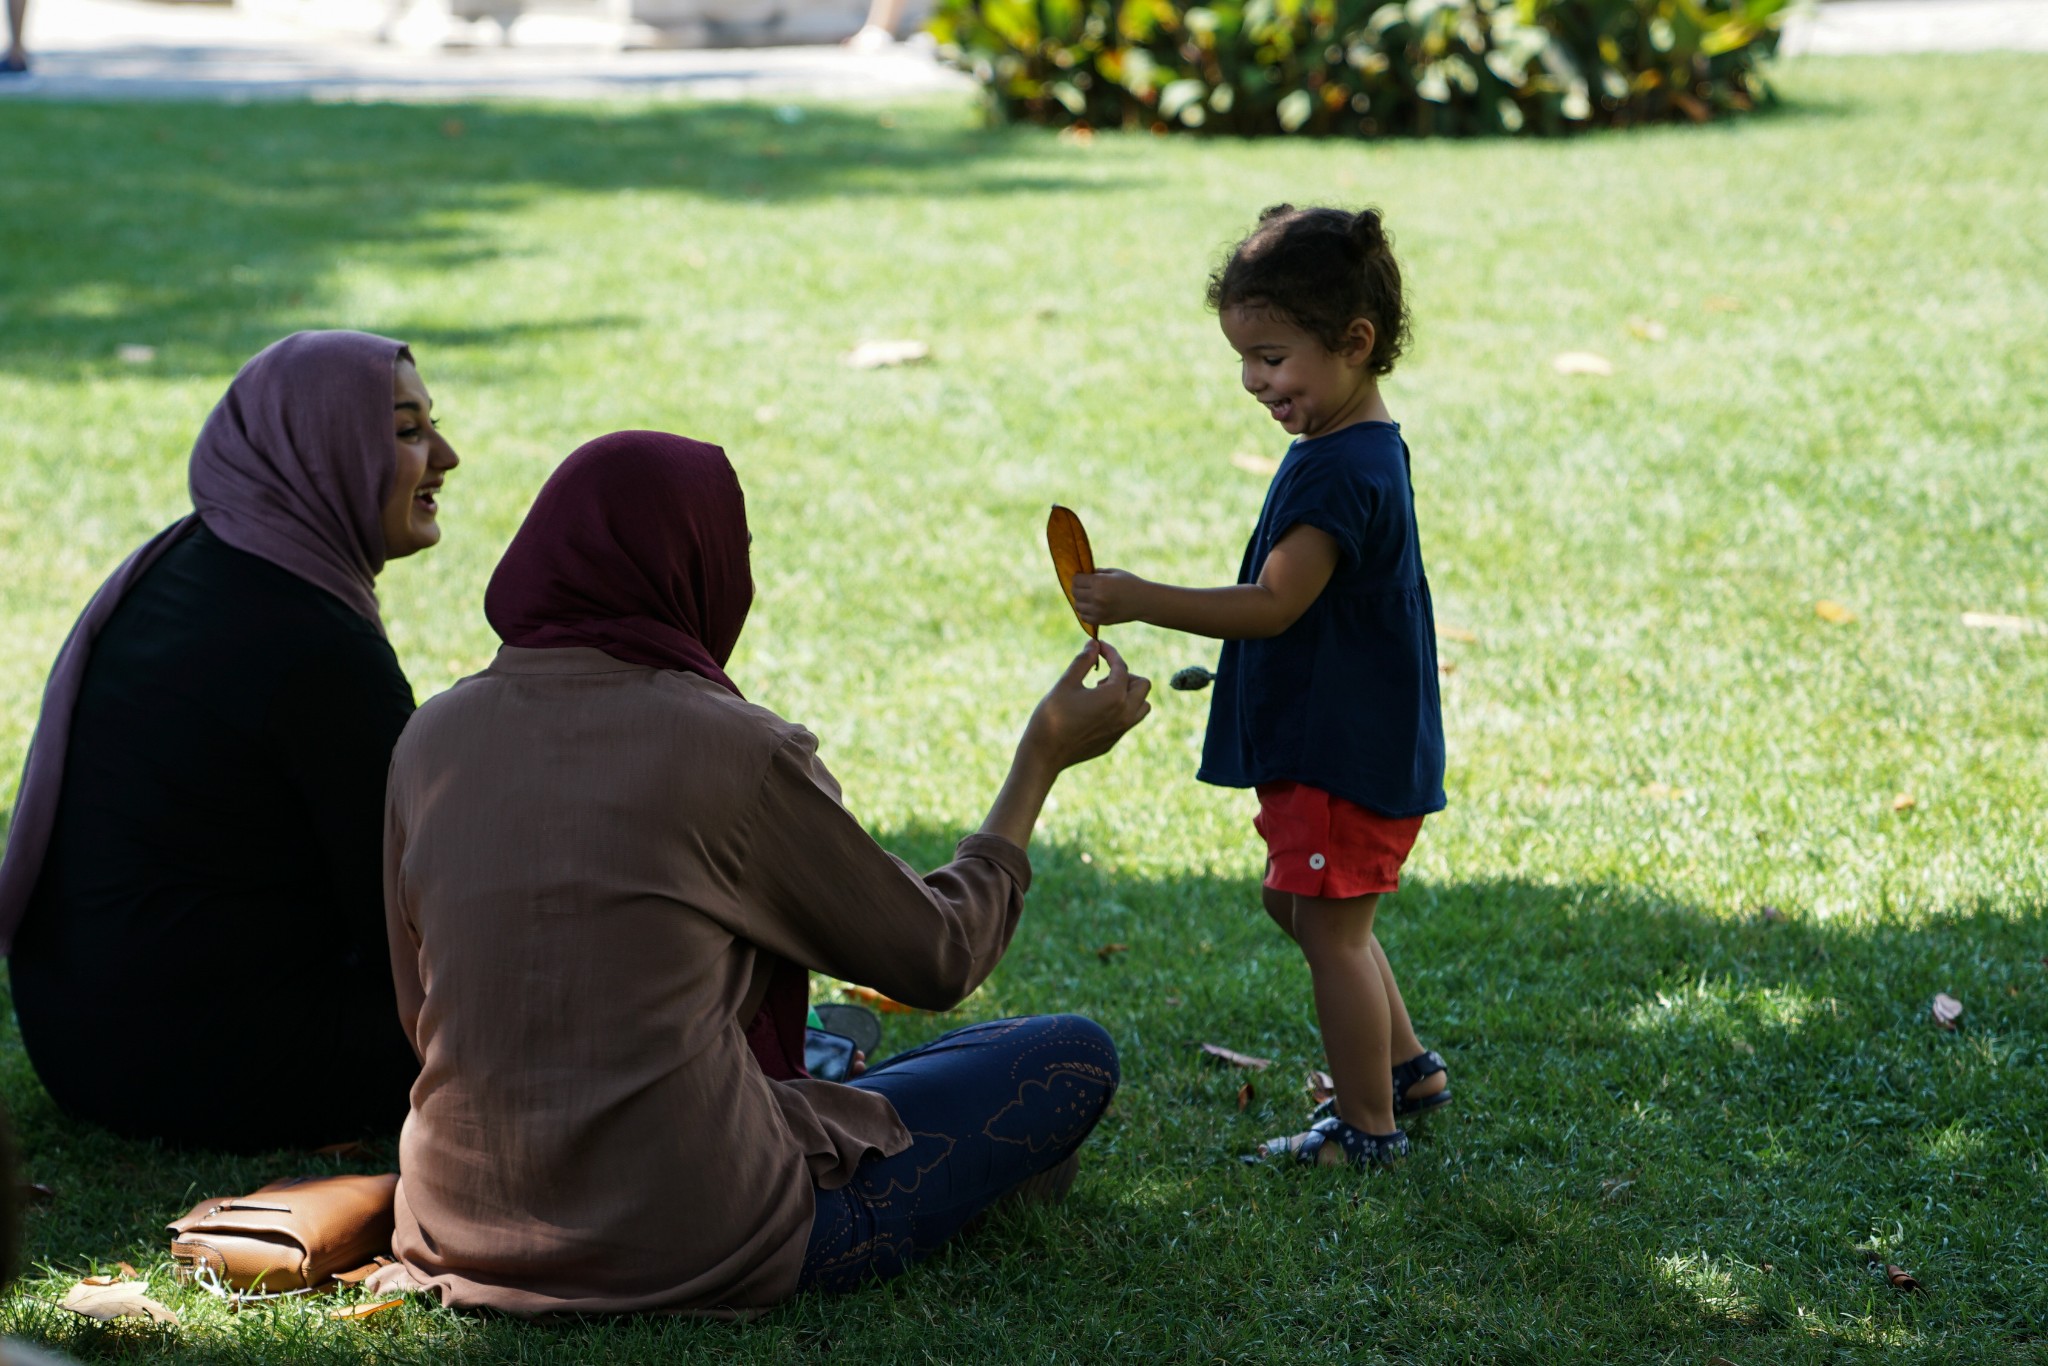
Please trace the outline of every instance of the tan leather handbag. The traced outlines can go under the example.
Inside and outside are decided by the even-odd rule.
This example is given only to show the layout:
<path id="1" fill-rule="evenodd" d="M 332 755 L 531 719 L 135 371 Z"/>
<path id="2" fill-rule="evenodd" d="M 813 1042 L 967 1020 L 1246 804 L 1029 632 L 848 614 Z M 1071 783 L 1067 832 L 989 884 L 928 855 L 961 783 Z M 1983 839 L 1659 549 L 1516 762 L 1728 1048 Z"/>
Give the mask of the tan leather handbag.
<path id="1" fill-rule="evenodd" d="M 173 1235 L 171 1249 L 177 1276 L 236 1290 L 276 1292 L 315 1288 L 332 1279 L 351 1282 L 369 1274 L 389 1253 L 394 1227 L 393 1201 L 398 1178 L 393 1174 L 290 1178 L 269 1184 L 247 1196 L 202 1200 L 190 1213 L 168 1226 Z"/>

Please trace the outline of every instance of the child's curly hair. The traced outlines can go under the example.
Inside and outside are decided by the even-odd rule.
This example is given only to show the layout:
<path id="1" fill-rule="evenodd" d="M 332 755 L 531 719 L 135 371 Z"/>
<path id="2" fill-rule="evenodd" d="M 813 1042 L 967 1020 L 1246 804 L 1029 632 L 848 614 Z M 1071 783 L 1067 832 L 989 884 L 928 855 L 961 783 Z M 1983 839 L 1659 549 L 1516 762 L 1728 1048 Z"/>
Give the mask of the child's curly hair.
<path id="1" fill-rule="evenodd" d="M 1410 336 L 1399 268 L 1379 212 L 1371 207 L 1354 213 L 1329 207 L 1298 208 L 1282 203 L 1263 210 L 1256 229 L 1240 242 L 1208 281 L 1207 304 L 1216 311 L 1239 306 L 1270 309 L 1318 337 L 1329 350 L 1338 350 L 1353 319 L 1363 317 L 1373 323 L 1375 335 L 1368 366 L 1375 376 L 1390 373 Z"/>

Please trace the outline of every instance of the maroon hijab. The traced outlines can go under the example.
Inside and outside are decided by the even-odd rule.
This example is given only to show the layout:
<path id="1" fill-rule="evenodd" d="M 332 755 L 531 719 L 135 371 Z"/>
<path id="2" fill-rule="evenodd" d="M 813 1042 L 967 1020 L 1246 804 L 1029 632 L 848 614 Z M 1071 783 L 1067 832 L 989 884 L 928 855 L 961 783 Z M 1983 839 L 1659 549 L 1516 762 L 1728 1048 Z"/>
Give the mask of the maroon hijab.
<path id="1" fill-rule="evenodd" d="M 491 578 L 485 597 L 485 616 L 506 644 L 530 648 L 589 646 L 628 662 L 698 674 L 739 695 L 724 670 L 752 602 L 745 501 L 735 473 L 721 448 L 657 431 L 623 431 L 593 440 L 574 451 L 547 480 Z"/>
<path id="2" fill-rule="evenodd" d="M 744 498 L 734 470 L 720 448 L 667 433 L 625 430 L 593 440 L 574 451 L 547 480 L 491 578 L 485 597 L 485 615 L 505 644 L 528 648 L 593 647 L 626 662 L 698 674 L 739 695 L 724 669 L 744 624 L 753 596 Z M 777 959 L 763 1007 L 746 1032 L 749 1045 L 768 1077 L 803 1077 L 803 1040 L 808 1008 L 808 972 L 798 965 Z"/>
<path id="3" fill-rule="evenodd" d="M 244 365 L 205 423 L 191 453 L 188 480 L 194 511 L 134 550 L 96 592 L 75 624 L 52 667 L 21 781 L 0 873 L 0 952 L 6 951 L 34 893 L 54 826 L 72 717 L 95 639 L 133 586 L 163 554 L 202 524 L 228 544 L 264 559 L 332 594 L 382 630 L 373 579 L 386 560 L 380 510 L 397 470 L 391 408 L 393 366 L 411 353 L 399 342 L 355 331 L 300 332 L 273 344 Z"/>

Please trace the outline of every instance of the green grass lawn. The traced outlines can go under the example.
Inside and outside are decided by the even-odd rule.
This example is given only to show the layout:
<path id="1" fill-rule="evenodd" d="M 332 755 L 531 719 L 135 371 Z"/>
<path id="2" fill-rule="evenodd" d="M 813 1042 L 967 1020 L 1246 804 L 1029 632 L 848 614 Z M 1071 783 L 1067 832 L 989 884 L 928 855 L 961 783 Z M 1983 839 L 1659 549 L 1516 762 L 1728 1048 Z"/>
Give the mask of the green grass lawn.
<path id="1" fill-rule="evenodd" d="M 1234 359 L 1200 303 L 1204 273 L 1262 205 L 1282 199 L 1382 205 L 1412 284 L 1417 344 L 1386 390 L 1412 444 L 1422 531 L 1445 640 L 1450 810 L 1431 821 L 1380 928 L 1425 1038 L 1447 1053 L 1458 1098 L 1391 1175 L 1247 1169 L 1234 1156 L 1301 1118 L 1300 1077 L 1320 1059 L 1304 964 L 1258 912 L 1251 798 L 1192 782 L 1207 696 L 1172 694 L 1113 757 L 1064 781 L 1033 850 L 1038 877 L 1011 957 L 955 1016 L 892 1022 L 892 1046 L 997 1014 L 1070 1008 L 1101 1018 L 1122 1046 L 1127 1081 L 1064 1208 L 1008 1215 L 890 1287 L 847 1300 L 802 1299 L 754 1326 L 659 1320 L 532 1325 L 411 1305 L 353 1326 L 290 1305 L 233 1315 L 170 1282 L 162 1223 L 192 1202 L 326 1161 L 180 1154 L 114 1140 L 56 1115 L 6 1026 L 0 1075 L 33 1178 L 55 1192 L 28 1216 L 29 1274 L 0 1307 L 0 1326 L 91 1358 L 193 1361 L 786 1361 L 2021 1362 L 2048 1348 L 2048 636 L 1966 629 L 1966 610 L 2048 618 L 2047 58 L 1799 60 L 1777 71 L 1787 108 L 1746 122 L 1542 143 L 1257 144 L 979 130 L 963 108 L 911 108 L 7 106 L 0 110 L 0 766 L 11 788 L 51 656 L 87 594 L 134 543 L 181 513 L 188 443 L 240 360 L 296 327 L 363 326 L 411 340 L 465 462 L 444 496 L 446 544 L 384 576 L 390 633 L 422 698 L 491 657 L 483 582 L 545 472 L 578 442 L 616 427 L 663 427 L 724 443 L 749 489 L 761 596 L 732 671 L 751 697 L 815 728 L 854 808 L 890 847 L 930 865 L 981 815 L 1032 699 L 1081 640 L 1045 562 L 1045 505 L 1077 507 L 1104 562 L 1196 583 L 1230 579 L 1266 483 L 1232 456 L 1279 456 L 1285 438 L 1238 388 Z M 76 1276 L 121 1257 L 144 1267 L 181 1328 L 95 1327 L 51 1307 Z M 105 1020 L 106 1066 L 234 1067 L 234 1044 L 156 1019 Z M 1143 627 L 1109 634 L 1148 673 L 1213 659 L 1213 646 Z M 839 355 L 876 336 L 927 340 L 929 365 L 857 373 Z M 1198 1062 L 1202 1040 L 1276 1058 L 1240 1114 L 1237 1075 Z M 1855 1244 L 1874 1244 L 1926 1285 L 1916 1298 L 1874 1280 Z M 304 1073 L 250 1086 L 346 1085 L 346 1058 L 307 1058 Z M 1564 350 L 1610 357 L 1611 378 L 1555 374 Z M 1953 1035 L 1928 1020 L 1936 990 L 1967 1007 Z"/>

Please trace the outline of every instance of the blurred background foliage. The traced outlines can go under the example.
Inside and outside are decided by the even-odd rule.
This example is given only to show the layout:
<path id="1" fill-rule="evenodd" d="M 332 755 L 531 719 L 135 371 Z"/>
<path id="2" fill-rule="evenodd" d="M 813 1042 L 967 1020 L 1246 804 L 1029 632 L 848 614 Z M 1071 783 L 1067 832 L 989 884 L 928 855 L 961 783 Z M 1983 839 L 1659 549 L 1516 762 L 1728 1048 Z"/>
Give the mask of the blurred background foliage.
<path id="1" fill-rule="evenodd" d="M 933 28 L 952 59 L 979 77 L 994 118 L 1080 128 L 1115 127 L 1253 135 L 1423 135 L 1546 134 L 1683 119 L 1698 122 L 1751 109 L 1771 98 L 1758 68 L 1774 51 L 1792 0 L 1211 0 L 940 0 Z"/>

